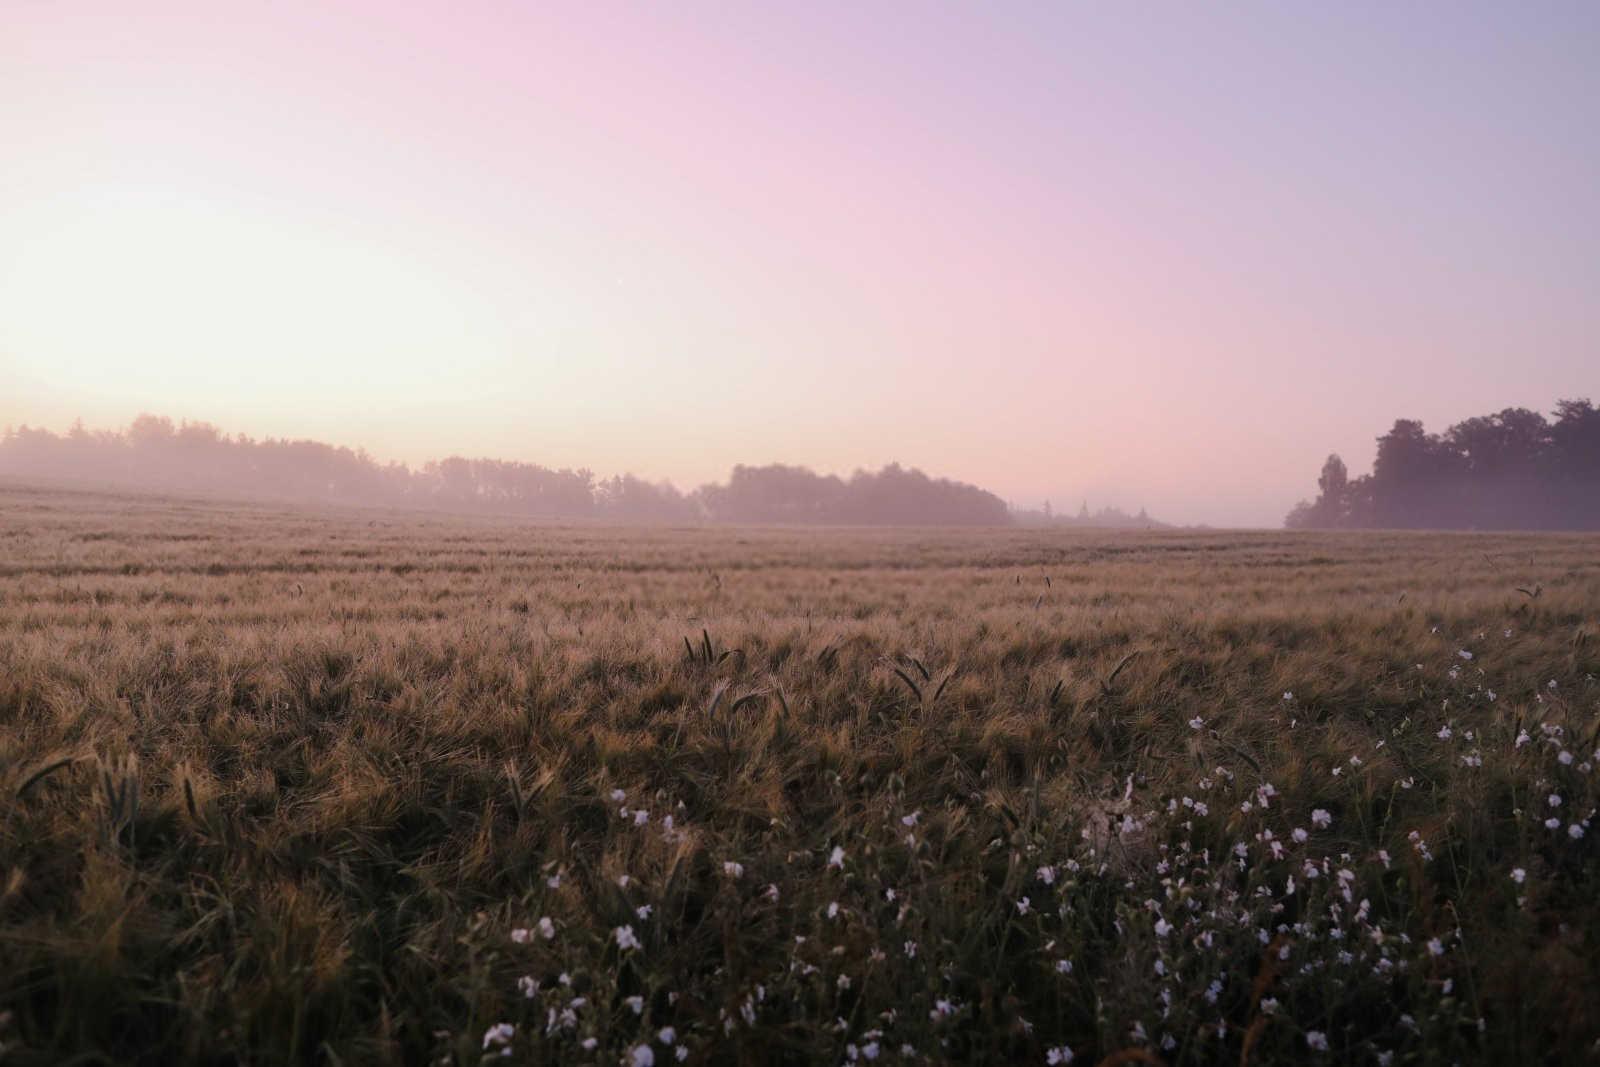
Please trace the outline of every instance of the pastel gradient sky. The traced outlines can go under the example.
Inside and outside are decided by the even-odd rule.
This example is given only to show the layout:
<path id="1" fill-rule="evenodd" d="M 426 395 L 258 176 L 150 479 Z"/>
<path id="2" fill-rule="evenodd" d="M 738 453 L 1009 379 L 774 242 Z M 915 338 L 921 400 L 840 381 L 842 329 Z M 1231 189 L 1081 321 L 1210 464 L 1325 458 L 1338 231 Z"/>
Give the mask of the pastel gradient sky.
<path id="1" fill-rule="evenodd" d="M 1377 436 L 1399 415 L 1438 427 L 1472 414 L 1600 391 L 1600 4 L 597 4 L 0 0 L 0 423 L 122 425 L 141 410 L 212 421 L 233 432 L 314 437 L 413 462 L 459 452 L 669 478 L 686 487 L 722 477 L 734 462 L 785 461 L 841 473 L 894 460 L 983 485 L 1020 504 L 1116 504 L 1177 521 L 1277 525 L 1333 449 L 1365 471 Z"/>

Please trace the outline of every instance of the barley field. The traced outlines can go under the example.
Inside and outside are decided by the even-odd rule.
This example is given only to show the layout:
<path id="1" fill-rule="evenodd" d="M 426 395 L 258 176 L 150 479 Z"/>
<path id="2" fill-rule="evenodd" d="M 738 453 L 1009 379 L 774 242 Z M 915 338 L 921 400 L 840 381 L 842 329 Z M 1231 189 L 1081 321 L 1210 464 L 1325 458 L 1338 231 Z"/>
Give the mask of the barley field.
<path id="1" fill-rule="evenodd" d="M 385 511 L 333 511 L 5 485 L 0 499 L 0 1064 L 945 1063 L 1592 1063 L 1600 1036 L 1600 787 L 1600 536 L 563 527 Z"/>

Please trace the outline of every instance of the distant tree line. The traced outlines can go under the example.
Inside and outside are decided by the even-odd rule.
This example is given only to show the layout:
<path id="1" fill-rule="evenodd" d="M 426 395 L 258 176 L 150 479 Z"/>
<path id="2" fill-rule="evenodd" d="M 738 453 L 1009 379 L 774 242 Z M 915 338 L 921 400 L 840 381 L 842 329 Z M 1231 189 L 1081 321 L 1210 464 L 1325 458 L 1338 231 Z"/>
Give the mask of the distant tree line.
<path id="1" fill-rule="evenodd" d="M 1107 506 L 1091 513 L 1085 500 L 1077 513 L 1072 515 L 1055 512 L 1048 500 L 1040 509 L 1014 509 L 1011 514 L 1017 525 L 1030 526 L 1099 529 L 1173 529 L 1170 524 L 1154 519 L 1141 507 L 1137 514 L 1131 514 L 1119 508 Z"/>
<path id="2" fill-rule="evenodd" d="M 961 525 L 1004 525 L 1012 521 L 1003 500 L 983 489 L 891 464 L 876 472 L 858 471 L 847 480 L 784 465 L 735 467 L 727 483 L 706 485 L 690 493 L 628 474 L 600 480 L 589 469 L 551 469 L 531 463 L 452 457 L 413 468 L 401 463 L 380 463 L 365 452 L 314 441 L 228 436 L 211 424 L 140 415 L 124 432 L 88 431 L 79 423 L 64 435 L 36 428 L 7 429 L 0 441 L 0 474 L 57 480 L 105 482 L 165 490 L 214 491 L 353 504 L 428 508 L 562 518 L 647 522 L 691 522 Z"/>
<path id="3" fill-rule="evenodd" d="M 818 475 L 808 469 L 774 464 L 761 467 L 735 466 L 726 485 L 707 485 L 697 494 L 709 514 L 721 520 L 748 523 L 925 524 L 936 514 L 939 525 L 1005 525 L 1011 520 L 1004 502 L 994 494 L 967 484 L 932 478 L 920 471 L 890 464 L 877 472 L 858 471 L 849 479 Z"/>
<path id="4" fill-rule="evenodd" d="M 1586 399 L 1559 401 L 1552 421 L 1540 413 L 1519 407 L 1465 420 L 1438 434 L 1427 433 L 1420 421 L 1401 419 L 1379 439 L 1373 473 L 1352 479 L 1339 455 L 1328 456 L 1319 479 L 1319 496 L 1312 502 L 1301 501 L 1285 520 L 1289 528 L 1583 529 L 1600 529 L 1600 411 Z"/>

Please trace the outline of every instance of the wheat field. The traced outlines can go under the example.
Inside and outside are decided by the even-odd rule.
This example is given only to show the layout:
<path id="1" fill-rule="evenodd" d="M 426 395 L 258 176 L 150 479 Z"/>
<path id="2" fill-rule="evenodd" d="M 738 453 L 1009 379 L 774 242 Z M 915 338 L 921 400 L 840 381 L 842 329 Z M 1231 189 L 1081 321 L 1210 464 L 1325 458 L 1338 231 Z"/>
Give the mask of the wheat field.
<path id="1" fill-rule="evenodd" d="M 1588 1061 L 1600 1039 L 1600 873 L 1594 819 L 1600 716 L 1600 536 L 566 527 L 383 511 L 338 511 L 7 485 L 0 500 L 0 1064 L 724 1063 L 1487 1063 Z"/>

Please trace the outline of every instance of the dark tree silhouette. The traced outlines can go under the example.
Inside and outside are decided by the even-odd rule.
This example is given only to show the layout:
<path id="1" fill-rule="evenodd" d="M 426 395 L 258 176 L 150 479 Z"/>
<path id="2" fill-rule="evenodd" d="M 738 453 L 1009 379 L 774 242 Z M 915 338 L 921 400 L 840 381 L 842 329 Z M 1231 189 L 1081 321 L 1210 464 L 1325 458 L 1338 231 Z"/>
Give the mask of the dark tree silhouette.
<path id="1" fill-rule="evenodd" d="M 1564 400 L 1557 403 L 1555 422 L 1529 409 L 1507 408 L 1495 414 L 1468 418 L 1437 435 L 1427 433 L 1419 421 L 1401 419 L 1380 439 L 1372 474 L 1350 481 L 1338 456 L 1331 456 L 1323 468 L 1317 500 L 1298 504 L 1285 521 L 1292 528 L 1600 529 L 1600 414 L 1588 400 Z"/>

